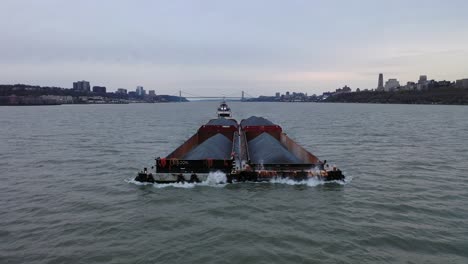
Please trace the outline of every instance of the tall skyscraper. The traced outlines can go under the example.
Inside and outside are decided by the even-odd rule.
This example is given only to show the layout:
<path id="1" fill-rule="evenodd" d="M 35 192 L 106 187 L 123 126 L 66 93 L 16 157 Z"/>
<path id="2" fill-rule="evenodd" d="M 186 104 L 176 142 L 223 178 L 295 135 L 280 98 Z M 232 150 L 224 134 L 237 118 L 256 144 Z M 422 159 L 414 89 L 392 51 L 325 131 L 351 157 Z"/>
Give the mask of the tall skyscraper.
<path id="1" fill-rule="evenodd" d="M 380 72 L 378 81 L 378 85 L 377 89 L 382 90 L 384 89 L 383 78 L 383 74 L 381 73 Z"/>

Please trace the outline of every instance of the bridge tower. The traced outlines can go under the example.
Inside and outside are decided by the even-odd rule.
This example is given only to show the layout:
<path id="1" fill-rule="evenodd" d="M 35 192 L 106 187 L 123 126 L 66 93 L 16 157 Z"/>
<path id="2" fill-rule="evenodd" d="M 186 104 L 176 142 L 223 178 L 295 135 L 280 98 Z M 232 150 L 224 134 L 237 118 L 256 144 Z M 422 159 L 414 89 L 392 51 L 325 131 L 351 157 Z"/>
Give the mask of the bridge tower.
<path id="1" fill-rule="evenodd" d="M 182 102 L 182 92 L 183 91 L 179 90 L 179 102 Z"/>
<path id="2" fill-rule="evenodd" d="M 241 100 L 242 101 L 244 101 L 244 91 L 242 91 Z"/>

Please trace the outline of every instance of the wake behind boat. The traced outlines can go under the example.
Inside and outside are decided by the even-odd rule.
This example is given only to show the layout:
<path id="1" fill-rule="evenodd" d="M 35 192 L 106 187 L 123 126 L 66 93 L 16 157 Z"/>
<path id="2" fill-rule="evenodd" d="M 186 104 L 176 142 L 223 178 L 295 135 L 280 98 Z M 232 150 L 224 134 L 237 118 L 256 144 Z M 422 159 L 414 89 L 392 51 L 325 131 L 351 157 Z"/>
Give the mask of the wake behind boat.
<path id="1" fill-rule="evenodd" d="M 199 128 L 197 132 L 184 143 L 164 158 L 158 157 L 152 172 L 145 169 L 136 176 L 135 181 L 146 182 L 166 183 L 185 182 L 196 182 L 205 181 L 210 173 L 218 171 L 226 174 L 227 182 L 260 181 L 270 181 L 276 178 L 286 178 L 301 181 L 313 178 L 325 181 L 344 181 L 344 176 L 338 168 L 330 166 L 296 143 L 283 132 L 282 127 L 262 117 L 253 116 L 243 120 L 239 123 L 231 117 L 231 111 L 226 102 L 222 102 L 218 109 L 218 118 L 210 120 Z"/>

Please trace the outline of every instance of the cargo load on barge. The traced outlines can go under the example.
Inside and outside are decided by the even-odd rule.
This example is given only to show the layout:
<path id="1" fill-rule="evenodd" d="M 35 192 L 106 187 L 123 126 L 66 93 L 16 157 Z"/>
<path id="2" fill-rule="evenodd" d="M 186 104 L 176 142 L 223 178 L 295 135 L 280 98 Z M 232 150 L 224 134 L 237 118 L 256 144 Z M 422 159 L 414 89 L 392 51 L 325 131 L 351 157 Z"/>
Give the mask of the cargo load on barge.
<path id="1" fill-rule="evenodd" d="M 335 167 L 331 167 L 296 143 L 283 132 L 282 127 L 262 117 L 254 116 L 241 120 L 240 124 L 231 117 L 230 110 L 224 101 L 218 109 L 218 118 L 210 120 L 199 128 L 197 132 L 184 143 L 167 156 L 156 158 L 156 162 L 151 171 L 145 169 L 138 174 L 135 180 L 142 182 L 169 183 L 198 182 L 205 181 L 211 172 L 221 172 L 226 174 L 227 183 L 249 181 L 269 181 L 276 178 L 286 178 L 299 181 L 315 178 L 325 181 L 341 181 L 345 179 L 341 171 Z M 219 109 L 223 110 L 221 115 Z"/>

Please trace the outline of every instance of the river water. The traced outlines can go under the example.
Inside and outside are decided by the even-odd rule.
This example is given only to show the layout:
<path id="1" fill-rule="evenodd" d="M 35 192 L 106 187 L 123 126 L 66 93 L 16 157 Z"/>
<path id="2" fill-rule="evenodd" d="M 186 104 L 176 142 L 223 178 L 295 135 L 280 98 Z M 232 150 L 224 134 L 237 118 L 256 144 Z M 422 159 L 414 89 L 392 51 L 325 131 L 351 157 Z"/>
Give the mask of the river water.
<path id="1" fill-rule="evenodd" d="M 130 180 L 141 167 L 152 166 L 155 157 L 166 155 L 192 135 L 199 126 L 215 116 L 216 102 L 162 104 L 33 106 L 29 107 L 0 107 L 0 263 L 468 263 L 468 106 L 342 104 L 292 103 L 230 103 L 237 120 L 254 115 L 263 116 L 281 125 L 288 135 L 320 158 L 338 166 L 348 178 L 345 184 L 313 182 L 294 183 L 287 181 L 268 183 L 217 184 L 215 179 L 205 184 L 168 186 L 136 184 Z"/>

